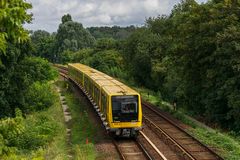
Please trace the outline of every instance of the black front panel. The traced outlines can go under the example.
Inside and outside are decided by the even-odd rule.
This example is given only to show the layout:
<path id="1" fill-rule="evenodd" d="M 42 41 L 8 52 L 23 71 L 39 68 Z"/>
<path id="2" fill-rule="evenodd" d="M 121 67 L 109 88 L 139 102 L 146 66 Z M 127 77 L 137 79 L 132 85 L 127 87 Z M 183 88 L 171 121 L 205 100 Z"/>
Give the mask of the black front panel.
<path id="1" fill-rule="evenodd" d="M 137 95 L 135 96 L 112 96 L 111 101 L 112 99 L 112 108 L 113 122 L 134 122 L 138 121 L 138 97 Z"/>

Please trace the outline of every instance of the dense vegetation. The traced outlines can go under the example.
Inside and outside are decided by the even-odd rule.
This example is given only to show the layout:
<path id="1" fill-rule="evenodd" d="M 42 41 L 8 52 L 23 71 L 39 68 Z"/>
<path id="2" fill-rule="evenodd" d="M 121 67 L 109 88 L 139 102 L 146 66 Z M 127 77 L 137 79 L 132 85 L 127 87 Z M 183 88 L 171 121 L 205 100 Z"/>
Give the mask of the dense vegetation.
<path id="1" fill-rule="evenodd" d="M 94 27 L 88 28 L 89 32 L 97 39 L 92 45 L 76 48 L 70 44 L 70 48 L 61 48 L 61 57 L 59 62 L 80 62 L 89 65 L 121 79 L 132 81 L 137 85 L 146 87 L 160 93 L 160 97 L 164 100 L 170 102 L 177 101 L 178 107 L 184 108 L 197 117 L 218 126 L 239 132 L 240 114 L 239 105 L 240 107 L 240 84 L 238 80 L 240 75 L 239 68 L 239 31 L 240 25 L 239 21 L 240 5 L 238 1 L 230 1 L 216 0 L 210 1 L 204 4 L 199 4 L 192 0 L 184 0 L 173 8 L 172 12 L 167 16 L 161 16 L 147 19 L 145 26 L 140 28 L 128 27 L 124 28 L 116 27 Z M 63 42 L 65 38 L 58 36 L 55 41 L 58 42 Z M 115 36 L 122 31 L 127 32 L 126 36 Z M 60 29 L 63 24 L 60 24 L 57 35 L 60 34 Z M 32 36 L 33 37 L 39 31 L 35 31 Z M 69 41 L 75 39 L 69 36 Z M 47 39 L 51 38 L 50 34 Z"/>
<path id="2" fill-rule="evenodd" d="M 115 26 L 111 27 L 90 27 L 86 29 L 96 38 L 94 39 L 108 38 L 112 38 L 118 40 L 123 40 L 129 37 L 136 29 L 136 27 L 134 26 L 124 27 Z"/>
<path id="3" fill-rule="evenodd" d="M 23 28 L 23 24 L 31 22 L 32 16 L 26 12 L 32 6 L 23 0 L 8 1 L 4 0 L 0 3 L 0 82 L 0 160 L 9 157 L 17 159 L 24 157 L 22 152 L 37 157 L 38 151 L 52 141 L 60 126 L 48 114 L 56 104 L 56 95 L 50 83 L 57 75 L 56 71 L 49 65 L 48 61 L 56 63 L 80 62 L 91 66 L 106 73 L 125 81 L 132 82 L 134 85 L 147 88 L 155 92 L 162 100 L 170 102 L 176 101 L 178 108 L 184 109 L 195 117 L 228 130 L 233 130 L 236 134 L 240 134 L 240 13 L 240 2 L 233 0 L 213 0 L 201 5 L 192 0 L 184 0 L 173 8 L 172 12 L 168 15 L 148 18 L 144 27 L 137 28 L 132 26 L 128 27 L 92 27 L 85 29 L 81 23 L 73 21 L 69 14 L 63 16 L 62 21 L 56 33 L 51 33 L 41 30 L 30 33 Z M 41 156 L 46 155 L 42 152 Z"/>
<path id="4" fill-rule="evenodd" d="M 64 126 L 61 120 L 56 123 L 56 119 L 62 119 L 60 107 L 57 102 L 56 95 L 49 81 L 56 78 L 57 73 L 46 60 L 33 56 L 36 50 L 40 50 L 40 48 L 36 48 L 31 42 L 28 31 L 25 30 L 22 25 L 31 21 L 32 15 L 27 13 L 27 9 L 31 8 L 30 4 L 22 0 L 17 0 L 11 1 L 3 0 L 0 4 L 0 57 L 0 139 L 0 159 L 28 159 L 48 157 L 46 151 L 48 147 L 46 147 L 50 142 L 54 143 L 53 139 L 59 135 L 59 133 L 64 132 Z M 56 156 L 53 152 L 49 151 L 50 154 Z M 58 114 L 55 115 L 56 110 Z M 54 113 L 52 110 L 54 107 Z M 56 149 L 58 152 L 60 149 Z"/>
<path id="5" fill-rule="evenodd" d="M 161 78 L 164 83 L 161 90 L 165 91 L 168 95 L 175 95 L 180 106 L 184 107 L 198 115 L 202 116 L 206 120 L 212 123 L 216 123 L 225 128 L 231 129 L 240 132 L 239 120 L 240 110 L 239 106 L 240 86 L 239 79 L 240 73 L 239 62 L 240 58 L 239 45 L 239 27 L 240 3 L 235 1 L 214 1 L 199 5 L 194 0 L 188 0 L 176 6 L 168 17 L 160 17 L 147 20 L 147 25 L 150 31 L 160 37 L 159 52 L 159 64 L 164 66 L 166 70 L 165 75 Z"/>

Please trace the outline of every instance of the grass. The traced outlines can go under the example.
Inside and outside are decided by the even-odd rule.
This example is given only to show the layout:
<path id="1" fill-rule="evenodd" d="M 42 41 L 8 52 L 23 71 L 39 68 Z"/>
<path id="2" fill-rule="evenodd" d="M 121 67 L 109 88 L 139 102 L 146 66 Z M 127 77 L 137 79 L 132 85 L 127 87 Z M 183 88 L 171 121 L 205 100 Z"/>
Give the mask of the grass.
<path id="1" fill-rule="evenodd" d="M 63 160 L 67 159 L 67 153 L 69 149 L 66 142 L 66 127 L 64 121 L 62 109 L 60 105 L 60 104 L 59 100 L 52 108 L 50 108 L 46 114 L 50 115 L 55 121 L 57 124 L 58 128 L 56 132 L 56 135 L 53 140 L 48 146 L 46 149 L 45 159 L 53 160 L 54 159 L 59 160 Z"/>
<path id="2" fill-rule="evenodd" d="M 54 105 L 47 110 L 40 113 L 34 113 L 40 115 L 38 114 L 46 115 L 51 118 L 52 124 L 53 122 L 56 126 L 55 136 L 49 144 L 43 148 L 42 148 L 35 153 L 36 155 L 36 153 L 40 155 L 39 152 L 42 153 L 43 156 L 45 160 L 55 160 L 53 159 L 60 160 L 65 160 L 69 158 L 67 158 L 67 154 L 68 148 L 66 142 L 66 127 L 64 121 L 62 109 L 59 101 L 56 101 Z M 31 119 L 29 119 L 29 121 L 34 121 Z M 32 117 L 37 117 L 33 115 Z"/>
<path id="3" fill-rule="evenodd" d="M 190 130 L 190 133 L 200 140 L 206 144 L 210 146 L 219 152 L 222 157 L 226 160 L 239 160 L 240 156 L 240 147 L 239 138 L 235 137 L 233 137 L 225 133 L 220 133 L 219 131 L 215 130 L 215 132 L 208 131 L 205 129 L 198 127 Z"/>
<path id="4" fill-rule="evenodd" d="M 95 135 L 97 134 L 97 129 L 96 124 L 93 124 L 90 120 L 87 110 L 88 105 L 83 102 L 85 102 L 84 97 L 81 97 L 82 101 L 75 97 L 76 96 L 72 93 L 71 89 L 66 89 L 67 87 L 65 86 L 69 86 L 67 83 L 63 82 L 58 82 L 58 86 L 60 86 L 63 88 L 65 88 L 63 92 L 64 97 L 65 96 L 68 107 L 69 106 L 72 117 L 71 126 L 72 130 L 71 141 L 74 154 L 74 159 L 79 160 L 96 159 L 97 155 L 94 145 L 95 141 L 99 139 L 99 137 Z"/>

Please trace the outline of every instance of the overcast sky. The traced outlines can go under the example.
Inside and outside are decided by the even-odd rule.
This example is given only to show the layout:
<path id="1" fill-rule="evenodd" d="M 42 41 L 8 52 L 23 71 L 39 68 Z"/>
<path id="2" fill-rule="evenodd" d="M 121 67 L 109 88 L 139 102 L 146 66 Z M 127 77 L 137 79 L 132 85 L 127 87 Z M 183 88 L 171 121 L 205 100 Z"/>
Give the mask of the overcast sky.
<path id="1" fill-rule="evenodd" d="M 26 29 L 36 30 L 40 29 L 45 30 L 52 32 L 56 31 L 63 15 L 68 13 L 72 15 L 72 19 L 82 23 L 84 27 L 95 26 L 109 26 L 118 25 L 122 26 L 135 25 L 140 26 L 144 24 L 146 18 L 153 16 L 157 16 L 163 14 L 169 14 L 173 6 L 181 0 L 26 0 L 33 4 L 33 9 L 28 11 L 33 14 L 33 19 L 32 24 L 25 25 Z M 206 0 L 197 0 L 199 3 L 208 1 Z"/>

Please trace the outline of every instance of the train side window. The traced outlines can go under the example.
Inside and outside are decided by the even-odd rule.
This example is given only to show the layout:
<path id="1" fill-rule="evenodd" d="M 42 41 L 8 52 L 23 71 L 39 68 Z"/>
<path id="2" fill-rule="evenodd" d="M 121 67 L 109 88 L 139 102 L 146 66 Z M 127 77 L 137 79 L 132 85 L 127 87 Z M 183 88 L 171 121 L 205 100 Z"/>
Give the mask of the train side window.
<path id="1" fill-rule="evenodd" d="M 98 94 L 97 88 L 94 84 L 94 99 L 97 104 L 98 104 L 98 98 L 97 100 Z"/>
<path id="2" fill-rule="evenodd" d="M 83 73 L 81 71 L 80 78 L 80 84 L 83 85 Z"/>
<path id="3" fill-rule="evenodd" d="M 94 95 L 93 86 L 93 82 L 94 81 L 90 80 L 90 92 L 93 98 Z"/>
<path id="4" fill-rule="evenodd" d="M 102 108 L 104 114 L 106 114 L 106 97 L 104 93 L 103 93 L 101 98 Z"/>
<path id="5" fill-rule="evenodd" d="M 87 90 L 89 93 L 89 80 L 87 76 Z"/>
<path id="6" fill-rule="evenodd" d="M 90 77 L 89 80 L 89 92 L 92 97 L 92 92 L 91 87 L 92 89 L 92 83 Z"/>
<path id="7" fill-rule="evenodd" d="M 100 93 L 100 91 L 97 87 L 97 103 L 99 106 Z"/>

